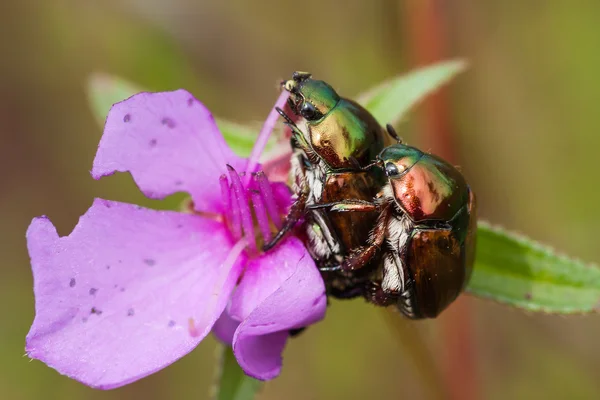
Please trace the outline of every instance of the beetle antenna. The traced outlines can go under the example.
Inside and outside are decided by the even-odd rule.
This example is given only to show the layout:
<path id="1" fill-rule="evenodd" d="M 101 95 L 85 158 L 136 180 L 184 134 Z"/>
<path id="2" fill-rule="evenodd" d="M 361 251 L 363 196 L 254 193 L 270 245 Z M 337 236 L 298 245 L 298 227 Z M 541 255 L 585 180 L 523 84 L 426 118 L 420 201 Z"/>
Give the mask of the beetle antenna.
<path id="1" fill-rule="evenodd" d="M 402 143 L 402 140 L 397 133 L 392 125 L 388 123 L 387 125 L 386 123 L 386 129 L 389 135 L 393 138 L 399 143 Z"/>
<path id="2" fill-rule="evenodd" d="M 375 166 L 381 166 L 381 164 L 382 164 L 380 160 L 377 160 L 373 162 L 372 163 L 360 168 L 361 170 L 365 171 L 370 169 Z"/>
<path id="3" fill-rule="evenodd" d="M 291 119 L 280 107 L 276 107 L 276 111 L 285 119 L 285 122 L 293 126 L 295 126 L 295 124 Z"/>

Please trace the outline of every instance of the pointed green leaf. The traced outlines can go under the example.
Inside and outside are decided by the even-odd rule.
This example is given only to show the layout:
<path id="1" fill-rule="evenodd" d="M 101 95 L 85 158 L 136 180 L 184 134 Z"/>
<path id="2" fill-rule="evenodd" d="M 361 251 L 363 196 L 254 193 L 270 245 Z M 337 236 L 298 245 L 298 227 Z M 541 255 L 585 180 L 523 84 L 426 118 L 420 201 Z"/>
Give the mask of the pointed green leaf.
<path id="1" fill-rule="evenodd" d="M 411 108 L 421 101 L 427 96 L 446 83 L 456 75 L 466 69 L 467 63 L 461 60 L 450 60 L 415 70 L 399 77 L 387 81 L 360 95 L 357 101 L 373 114 L 382 125 L 389 123 L 394 124 L 401 120 Z"/>
<path id="2" fill-rule="evenodd" d="M 106 74 L 100 73 L 95 73 L 88 79 L 87 86 L 87 94 L 93 115 L 103 127 L 107 114 L 113 104 L 124 100 L 137 93 L 144 91 L 141 87 L 124 79 Z"/>
<path id="3" fill-rule="evenodd" d="M 102 127 L 103 126 L 108 112 L 113 104 L 124 100 L 139 92 L 145 91 L 142 87 L 124 79 L 106 74 L 98 73 L 93 75 L 88 79 L 87 93 L 89 102 L 94 116 Z M 216 118 L 217 123 L 226 140 L 233 150 L 240 155 L 245 156 L 249 155 L 258 133 L 260 129 L 254 129 L 222 119 Z"/>
<path id="4" fill-rule="evenodd" d="M 245 374 L 239 366 L 236 360 L 231 347 L 220 345 L 218 350 L 220 358 L 220 367 L 217 376 L 216 386 L 213 398 L 215 400 L 252 400 L 255 396 L 262 386 L 262 382 L 250 377 Z"/>
<path id="5" fill-rule="evenodd" d="M 551 249 L 524 237 L 507 232 L 499 228 L 492 227 L 486 223 L 479 222 L 477 237 L 476 260 L 472 277 L 467 289 L 472 294 L 501 302 L 531 311 L 538 311 L 550 313 L 583 313 L 600 311 L 600 268 L 557 254 Z"/>

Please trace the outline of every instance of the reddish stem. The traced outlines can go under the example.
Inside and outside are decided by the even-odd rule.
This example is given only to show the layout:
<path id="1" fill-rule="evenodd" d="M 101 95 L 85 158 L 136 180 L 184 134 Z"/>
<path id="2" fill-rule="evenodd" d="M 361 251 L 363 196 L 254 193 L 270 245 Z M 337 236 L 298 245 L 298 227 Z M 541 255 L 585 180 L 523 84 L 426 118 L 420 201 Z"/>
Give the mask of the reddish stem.
<path id="1" fill-rule="evenodd" d="M 444 350 L 444 357 L 440 365 L 450 399 L 463 400 L 473 400 L 478 398 L 479 391 L 474 340 L 469 300 L 463 296 L 456 301 L 441 317 L 441 334 Z M 442 60 L 447 57 L 445 37 L 447 37 L 446 24 L 442 10 L 443 4 L 438 0 L 416 0 L 407 2 L 404 12 L 408 34 L 409 45 L 413 63 L 418 67 Z M 455 161 L 454 138 L 446 91 L 442 88 L 435 94 L 429 97 L 417 111 L 417 124 L 422 147 L 450 161 Z"/>

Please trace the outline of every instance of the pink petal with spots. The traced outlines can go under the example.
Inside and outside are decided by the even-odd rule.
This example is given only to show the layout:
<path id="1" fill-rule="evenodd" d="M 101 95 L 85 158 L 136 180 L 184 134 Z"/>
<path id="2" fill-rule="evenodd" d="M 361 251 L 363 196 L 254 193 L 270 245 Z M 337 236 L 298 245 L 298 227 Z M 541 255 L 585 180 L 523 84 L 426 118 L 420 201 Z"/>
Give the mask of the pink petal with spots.
<path id="1" fill-rule="evenodd" d="M 225 307 L 240 274 L 245 257 L 232 257 L 232 241 L 221 223 L 198 216 L 166 211 L 154 211 L 133 205 L 97 199 L 69 236 L 59 237 L 52 223 L 44 217 L 34 219 L 27 232 L 28 247 L 33 269 L 36 315 L 26 341 L 26 349 L 29 356 L 42 361 L 59 372 L 92 387 L 107 389 L 118 387 L 141 378 L 165 367 L 189 352 L 206 336 Z"/>
<path id="2" fill-rule="evenodd" d="M 227 173 L 226 164 L 230 163 L 239 173 L 244 171 L 247 161 L 234 154 L 219 131 L 213 117 L 206 107 L 184 89 L 171 92 L 155 93 L 141 93 L 113 106 L 108 115 L 104 131 L 93 165 L 92 176 L 96 179 L 118 172 L 130 172 L 139 187 L 147 197 L 160 199 L 177 192 L 187 192 L 192 196 L 196 209 L 200 211 L 223 212 L 218 178 L 222 174 Z"/>
<path id="3" fill-rule="evenodd" d="M 233 340 L 234 353 L 240 365 L 247 374 L 261 380 L 272 379 L 280 373 L 282 362 L 281 354 L 286 342 L 289 330 L 305 327 L 318 321 L 324 317 L 327 302 L 323 280 L 313 261 L 300 241 L 295 238 L 288 238 L 285 242 L 259 259 L 253 261 L 248 267 L 241 282 L 232 298 L 230 313 L 233 318 L 244 318 L 236 331 Z"/>

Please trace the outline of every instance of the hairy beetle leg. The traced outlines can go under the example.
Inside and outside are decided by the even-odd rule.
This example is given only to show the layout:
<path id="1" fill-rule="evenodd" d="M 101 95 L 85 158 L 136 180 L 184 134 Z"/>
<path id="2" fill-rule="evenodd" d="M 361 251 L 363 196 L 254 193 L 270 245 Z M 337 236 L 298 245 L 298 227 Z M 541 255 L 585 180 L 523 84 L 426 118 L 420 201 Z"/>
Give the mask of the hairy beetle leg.
<path id="1" fill-rule="evenodd" d="M 372 303 L 376 305 L 386 307 L 397 303 L 399 295 L 396 293 L 388 292 L 384 291 L 379 282 L 367 282 L 365 290 L 364 295 L 367 300 Z"/>
<path id="2" fill-rule="evenodd" d="M 392 207 L 390 204 L 386 204 L 381 211 L 376 224 L 371 234 L 370 242 L 367 246 L 356 249 L 338 266 L 320 268 L 321 271 L 354 271 L 364 267 L 378 252 L 385 241 L 387 224 L 392 213 Z"/>
<path id="3" fill-rule="evenodd" d="M 308 195 L 308 191 L 303 189 L 298 198 L 292 205 L 289 212 L 286 217 L 283 223 L 282 227 L 277 233 L 269 242 L 264 244 L 262 248 L 263 251 L 267 251 L 273 248 L 296 224 L 303 215 L 304 213 L 306 202 Z"/>

